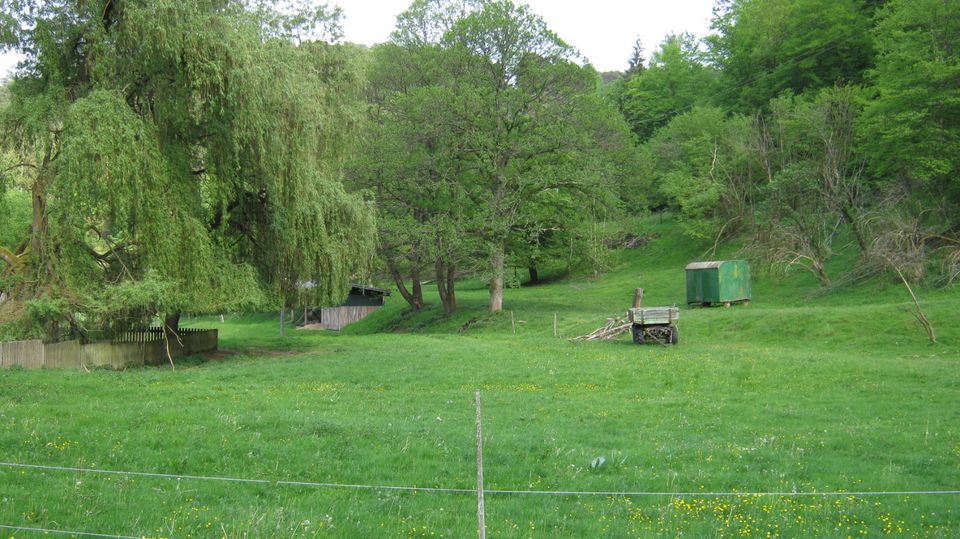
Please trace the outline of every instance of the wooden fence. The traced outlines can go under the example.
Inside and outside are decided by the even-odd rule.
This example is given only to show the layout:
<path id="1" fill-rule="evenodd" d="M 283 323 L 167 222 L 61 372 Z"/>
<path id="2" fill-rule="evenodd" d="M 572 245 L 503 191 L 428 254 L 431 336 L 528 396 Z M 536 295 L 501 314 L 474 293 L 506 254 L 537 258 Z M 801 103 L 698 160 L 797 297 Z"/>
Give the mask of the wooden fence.
<path id="1" fill-rule="evenodd" d="M 122 368 L 162 364 L 168 361 L 167 346 L 162 329 L 126 332 L 114 337 L 111 341 L 82 344 L 77 340 L 46 344 L 38 340 L 0 343 L 0 367 L 45 368 L 72 368 L 109 366 L 115 368 Z M 169 354 L 174 358 L 199 353 L 215 351 L 218 345 L 218 330 L 179 329 L 180 340 L 173 339 L 169 341 Z"/>
<path id="2" fill-rule="evenodd" d="M 321 308 L 321 323 L 325 328 L 338 331 L 350 324 L 361 320 L 381 307 L 377 306 L 340 306 L 338 307 Z"/>

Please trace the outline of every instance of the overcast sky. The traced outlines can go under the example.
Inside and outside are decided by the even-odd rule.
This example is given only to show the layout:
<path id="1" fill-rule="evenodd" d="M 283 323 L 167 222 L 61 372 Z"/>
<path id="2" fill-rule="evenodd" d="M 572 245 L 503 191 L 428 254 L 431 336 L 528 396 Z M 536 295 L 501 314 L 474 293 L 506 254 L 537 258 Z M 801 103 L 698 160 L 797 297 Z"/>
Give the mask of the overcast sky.
<path id="1" fill-rule="evenodd" d="M 516 3 L 527 3 L 535 13 L 543 17 L 550 28 L 571 45 L 575 47 L 600 71 L 625 70 L 636 37 L 642 40 L 647 60 L 666 34 L 688 32 L 700 38 L 708 33 L 714 0 L 529 0 L 525 2 L 521 0 Z M 345 40 L 370 45 L 385 41 L 394 27 L 396 16 L 409 5 L 410 0 L 340 0 L 334 2 L 342 6 L 345 16 L 343 23 Z M 9 53 L 0 56 L 0 78 L 5 78 L 18 59 Z"/>

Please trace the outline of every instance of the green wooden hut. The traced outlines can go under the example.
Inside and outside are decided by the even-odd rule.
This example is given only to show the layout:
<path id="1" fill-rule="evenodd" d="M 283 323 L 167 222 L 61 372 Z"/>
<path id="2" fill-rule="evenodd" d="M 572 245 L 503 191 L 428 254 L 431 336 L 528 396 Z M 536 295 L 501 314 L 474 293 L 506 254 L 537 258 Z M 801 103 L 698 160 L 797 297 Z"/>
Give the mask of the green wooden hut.
<path id="1" fill-rule="evenodd" d="M 732 260 L 728 261 L 718 261 L 696 262 L 686 265 L 686 275 L 687 303 L 708 306 L 714 304 L 723 304 L 727 306 L 733 303 L 749 303 L 751 296 L 751 282 L 749 264 L 742 260 Z"/>

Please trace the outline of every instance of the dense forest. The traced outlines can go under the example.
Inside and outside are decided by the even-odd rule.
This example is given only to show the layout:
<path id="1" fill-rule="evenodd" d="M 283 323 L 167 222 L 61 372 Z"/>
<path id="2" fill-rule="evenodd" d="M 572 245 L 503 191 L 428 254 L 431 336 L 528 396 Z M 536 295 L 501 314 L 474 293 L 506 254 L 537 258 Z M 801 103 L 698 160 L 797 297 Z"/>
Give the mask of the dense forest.
<path id="1" fill-rule="evenodd" d="M 424 275 L 435 276 L 447 312 L 456 308 L 453 277 L 458 268 L 475 268 L 490 281 L 491 311 L 500 309 L 507 267 L 524 268 L 535 285 L 542 264 L 603 270 L 605 245 L 617 244 L 619 228 L 599 225 L 653 210 L 672 210 L 690 237 L 718 244 L 735 237 L 747 239 L 747 255 L 777 271 L 808 270 L 827 288 L 837 279 L 825 269 L 838 236 L 854 236 L 861 254 L 856 278 L 898 271 L 910 280 L 944 285 L 957 277 L 960 260 L 960 62 L 960 1 L 738 0 L 717 2 L 711 35 L 702 42 L 687 34 L 668 36 L 646 59 L 642 42 L 625 53 L 625 72 L 598 74 L 526 8 L 506 2 L 415 1 L 401 17 L 389 43 L 372 48 L 368 73 L 368 121 L 363 149 L 349 171 L 352 185 L 369 189 L 377 202 L 381 258 L 412 309 L 424 304 L 419 284 Z"/>
<path id="2" fill-rule="evenodd" d="M 634 217 L 669 210 L 691 239 L 715 246 L 737 238 L 750 258 L 776 271 L 810 271 L 825 288 L 843 280 L 889 275 L 931 286 L 950 285 L 960 273 L 960 0 L 718 0 L 710 36 L 670 35 L 647 55 L 642 42 L 624 53 L 624 72 L 600 74 L 528 7 L 505 0 L 415 0 L 399 17 L 389 41 L 371 48 L 339 43 L 338 10 L 235 0 L 161 1 L 82 0 L 6 2 L 0 10 L 0 46 L 25 53 L 27 59 L 0 93 L 0 324 L 0 335 L 57 335 L 131 326 L 159 317 L 175 328 L 178 313 L 278 307 L 299 302 L 336 302 L 351 278 L 389 277 L 413 310 L 424 307 L 424 286 L 436 286 L 446 312 L 456 311 L 456 279 L 470 272 L 489 282 L 491 311 L 501 310 L 505 291 L 522 279 L 535 285 L 546 267 L 600 273 Z M 832 275 L 826 266 L 839 238 L 854 238 L 860 260 L 853 275 Z"/>

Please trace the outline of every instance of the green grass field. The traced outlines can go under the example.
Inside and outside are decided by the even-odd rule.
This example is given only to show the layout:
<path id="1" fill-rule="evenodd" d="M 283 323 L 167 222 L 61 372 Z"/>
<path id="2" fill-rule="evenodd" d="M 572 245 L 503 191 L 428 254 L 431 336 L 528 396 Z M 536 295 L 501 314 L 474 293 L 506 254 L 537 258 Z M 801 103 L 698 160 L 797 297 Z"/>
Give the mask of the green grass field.
<path id="1" fill-rule="evenodd" d="M 155 368 L 117 372 L 0 371 L 0 462 L 268 481 L 261 483 L 142 476 L 0 466 L 0 525 L 150 537 L 475 537 L 478 529 L 475 492 L 405 491 L 270 483 L 275 481 L 464 489 L 476 489 L 475 388 L 482 394 L 487 531 L 490 537 L 876 537 L 955 537 L 960 535 L 960 495 L 872 495 L 864 492 L 960 490 L 960 301 L 956 289 L 920 290 L 920 297 L 942 343 L 931 346 L 912 315 L 909 295 L 894 281 L 876 280 L 823 293 L 805 274 L 778 280 L 758 273 L 750 307 L 682 310 L 679 347 L 633 346 L 626 335 L 618 341 L 574 344 L 551 335 L 556 314 L 562 338 L 587 333 L 629 307 L 635 286 L 646 287 L 645 305 L 684 303 L 683 266 L 707 248 L 685 241 L 670 223 L 644 226 L 661 240 L 621 254 L 611 272 L 599 279 L 558 279 L 547 285 L 507 290 L 504 314 L 484 315 L 486 292 L 480 282 L 461 283 L 459 314 L 442 317 L 437 300 L 421 314 L 408 315 L 400 298 L 340 335 L 297 331 L 280 340 L 275 317 L 255 316 L 191 320 L 194 325 L 220 327 L 222 354 L 183 361 L 177 369 Z M 635 496 L 503 493 L 513 491 L 679 493 Z M 712 495 L 713 493 L 845 493 L 840 495 Z M 32 537 L 37 533 L 3 528 L 0 537 Z M 833 269 L 839 274 L 854 260 L 838 256 Z"/>

